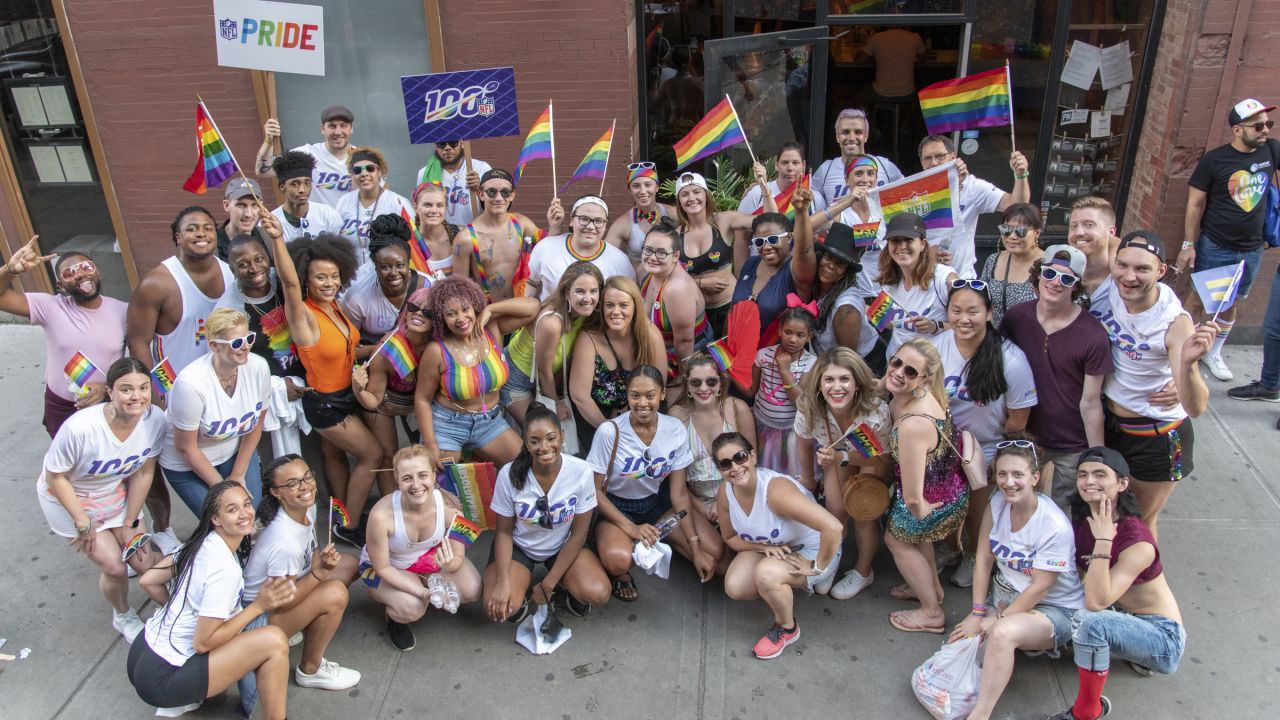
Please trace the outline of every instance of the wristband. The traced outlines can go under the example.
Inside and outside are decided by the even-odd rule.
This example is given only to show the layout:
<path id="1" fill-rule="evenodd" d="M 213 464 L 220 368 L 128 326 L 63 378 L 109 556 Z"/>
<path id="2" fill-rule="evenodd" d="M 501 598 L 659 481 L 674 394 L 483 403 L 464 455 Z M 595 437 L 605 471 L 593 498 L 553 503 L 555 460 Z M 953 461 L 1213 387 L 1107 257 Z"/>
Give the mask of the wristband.
<path id="1" fill-rule="evenodd" d="M 1184 241 L 1181 246 L 1182 249 L 1190 249 L 1194 247 L 1194 241 Z"/>
<path id="2" fill-rule="evenodd" d="M 1095 560 L 1111 560 L 1112 558 L 1111 554 L 1101 553 L 1096 553 L 1089 556 L 1090 561 Z"/>
<path id="3" fill-rule="evenodd" d="M 1025 172 L 1020 174 L 1015 173 L 1014 177 L 1017 181 L 1018 180 L 1026 179 L 1029 175 L 1030 174 Z"/>
<path id="4" fill-rule="evenodd" d="M 974 603 L 972 606 L 972 610 L 976 612 L 980 612 L 985 613 L 987 610 L 987 605 L 984 603 Z"/>
<path id="5" fill-rule="evenodd" d="M 834 219 L 829 210 L 829 209 L 825 208 L 824 207 L 823 212 L 826 217 L 828 221 L 834 221 Z"/>

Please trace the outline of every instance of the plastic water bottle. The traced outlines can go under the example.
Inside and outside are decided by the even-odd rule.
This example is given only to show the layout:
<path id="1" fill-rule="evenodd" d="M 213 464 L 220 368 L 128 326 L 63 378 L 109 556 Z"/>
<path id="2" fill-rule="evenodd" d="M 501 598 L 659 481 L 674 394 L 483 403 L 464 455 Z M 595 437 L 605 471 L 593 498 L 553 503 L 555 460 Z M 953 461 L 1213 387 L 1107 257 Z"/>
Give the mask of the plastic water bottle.
<path id="1" fill-rule="evenodd" d="M 442 608 L 446 600 L 446 585 L 444 580 L 437 574 L 433 574 L 428 578 L 429 602 L 436 608 Z"/>
<path id="2" fill-rule="evenodd" d="M 662 521 L 656 526 L 659 533 L 659 540 L 665 539 L 678 525 L 679 521 L 687 515 L 687 511 L 681 509 L 677 514 L 667 518 Z"/>
<path id="3" fill-rule="evenodd" d="M 444 584 L 445 599 L 444 604 L 444 609 L 451 614 L 455 614 L 459 608 L 460 604 L 460 595 L 457 589 L 456 584 L 451 581 L 446 581 Z"/>

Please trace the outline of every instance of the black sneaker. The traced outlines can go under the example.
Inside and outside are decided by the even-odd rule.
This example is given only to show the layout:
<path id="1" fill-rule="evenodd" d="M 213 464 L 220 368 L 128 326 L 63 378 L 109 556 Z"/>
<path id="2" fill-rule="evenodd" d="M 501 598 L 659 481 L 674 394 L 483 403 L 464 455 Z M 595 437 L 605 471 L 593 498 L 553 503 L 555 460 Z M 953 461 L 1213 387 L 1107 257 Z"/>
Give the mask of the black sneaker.
<path id="1" fill-rule="evenodd" d="M 575 616 L 580 618 L 587 617 L 590 613 L 592 609 L 592 604 L 579 600 L 566 590 L 561 589 L 557 589 L 557 593 L 562 601 L 562 605 L 571 613 Z"/>
<path id="2" fill-rule="evenodd" d="M 1045 718 L 1045 720 L 1076 720 L 1070 707 L 1065 710 Z M 1112 708 L 1109 699 L 1105 696 L 1100 696 L 1100 703 L 1102 707 L 1102 713 L 1098 717 L 1104 717 L 1110 714 Z"/>
<path id="3" fill-rule="evenodd" d="M 510 623 L 519 624 L 531 614 L 533 610 L 533 603 L 527 598 L 522 605 L 508 617 L 506 621 Z"/>
<path id="4" fill-rule="evenodd" d="M 1227 393 L 1230 398 L 1238 400 L 1258 400 L 1270 402 L 1280 402 L 1280 389 L 1272 390 L 1267 390 L 1261 385 L 1261 381 L 1255 381 L 1247 385 L 1229 389 Z"/>
<path id="5" fill-rule="evenodd" d="M 416 639 L 412 628 L 409 624 L 399 623 L 388 618 L 387 623 L 388 637 L 392 645 L 398 650 L 402 652 L 408 652 L 416 647 Z"/>
<path id="6" fill-rule="evenodd" d="M 365 544 L 365 536 L 363 530 L 359 527 L 348 527 L 341 525 L 335 525 L 332 530 L 334 538 L 358 548 L 363 548 Z"/>

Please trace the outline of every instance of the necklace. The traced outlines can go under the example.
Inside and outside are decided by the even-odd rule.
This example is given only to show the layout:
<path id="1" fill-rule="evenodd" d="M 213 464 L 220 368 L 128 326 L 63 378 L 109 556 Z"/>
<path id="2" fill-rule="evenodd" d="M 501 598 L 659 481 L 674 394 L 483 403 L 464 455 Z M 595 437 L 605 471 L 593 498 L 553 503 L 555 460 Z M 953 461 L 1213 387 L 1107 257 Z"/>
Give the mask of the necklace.
<path id="1" fill-rule="evenodd" d="M 460 364 L 469 367 L 475 366 L 480 360 L 480 351 L 472 347 L 469 340 L 465 340 L 460 344 L 455 341 L 451 344 L 447 339 L 444 343 L 450 348 L 450 352 L 459 360 Z"/>

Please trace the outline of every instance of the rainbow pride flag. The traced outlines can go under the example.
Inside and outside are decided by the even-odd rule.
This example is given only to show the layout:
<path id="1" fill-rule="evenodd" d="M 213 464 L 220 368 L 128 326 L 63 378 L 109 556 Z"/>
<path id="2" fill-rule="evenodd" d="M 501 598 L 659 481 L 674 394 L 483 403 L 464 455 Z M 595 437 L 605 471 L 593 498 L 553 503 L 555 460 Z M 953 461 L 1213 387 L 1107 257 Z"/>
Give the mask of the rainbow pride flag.
<path id="1" fill-rule="evenodd" d="M 919 90 L 918 94 L 923 115 L 929 134 L 942 134 L 968 129 L 1011 125 L 1011 98 L 1008 66 L 960 78 L 936 83 Z"/>
<path id="2" fill-rule="evenodd" d="M 183 189 L 196 194 L 204 194 L 209 187 L 216 187 L 237 173 L 239 169 L 238 165 L 202 101 L 196 107 L 196 120 L 197 162 L 192 174 L 183 185 Z"/>
<path id="3" fill-rule="evenodd" d="M 664 32 L 664 22 L 660 19 L 646 36 L 645 44 L 646 54 L 651 55 L 657 50 L 659 38 L 663 36 Z"/>
<path id="4" fill-rule="evenodd" d="M 866 313 L 869 322 L 877 331 L 882 332 L 892 324 L 893 311 L 896 305 L 891 296 L 882 289 L 867 308 Z"/>
<path id="5" fill-rule="evenodd" d="M 728 373 L 733 366 L 732 355 L 726 345 L 728 337 L 714 341 L 706 346 L 706 351 L 722 373 Z"/>
<path id="6" fill-rule="evenodd" d="M 350 516 L 348 511 L 343 502 L 337 498 L 331 496 L 330 501 L 330 515 L 331 523 L 344 526 L 350 524 Z"/>
<path id="7" fill-rule="evenodd" d="M 482 530 L 497 529 L 496 517 L 490 507 L 497 475 L 493 463 L 483 462 L 481 463 L 446 463 L 444 472 L 438 477 L 438 487 L 457 496 L 461 504 L 463 516 Z"/>
<path id="8" fill-rule="evenodd" d="M 795 210 L 791 203 L 792 199 L 797 188 L 810 189 L 810 175 L 806 173 L 789 186 L 774 197 L 778 211 L 790 219 L 794 220 L 795 216 Z M 763 204 L 753 212 L 753 215 L 761 215 L 764 211 Z"/>
<path id="9" fill-rule="evenodd" d="M 678 170 L 693 162 L 717 153 L 738 143 L 745 142 L 746 138 L 730 99 L 726 95 L 724 99 L 709 111 L 705 117 L 683 138 L 674 144 Z"/>
<path id="10" fill-rule="evenodd" d="M 403 331 L 397 331 L 379 347 L 378 354 L 384 357 L 401 379 L 407 378 L 417 368 L 418 358 L 411 345 Z"/>
<path id="11" fill-rule="evenodd" d="M 461 515 L 456 515 L 448 531 L 448 539 L 456 541 L 461 543 L 467 547 L 470 547 L 480 535 L 482 531 L 477 525 Z"/>
<path id="12" fill-rule="evenodd" d="M 268 341 L 269 346 L 275 358 L 281 367 L 289 367 L 292 363 L 292 357 L 296 355 L 296 349 L 293 344 L 283 304 L 259 316 L 259 323 Z"/>
<path id="13" fill-rule="evenodd" d="M 412 236 L 409 243 L 410 251 L 410 268 L 420 273 L 430 275 L 427 262 L 431 256 L 430 251 L 425 239 L 419 231 L 415 222 L 409 215 L 408 211 L 402 207 L 400 211 L 401 217 L 408 223 L 412 230 Z"/>
<path id="14" fill-rule="evenodd" d="M 518 157 L 513 175 L 516 185 L 518 183 L 525 165 L 534 160 L 545 159 L 551 159 L 554 164 L 553 105 L 549 102 L 548 106 L 536 119 L 530 129 Z"/>
<path id="15" fill-rule="evenodd" d="M 150 371 L 150 375 L 154 383 L 160 390 L 162 394 L 168 394 L 171 390 L 176 379 L 176 371 L 167 357 L 165 357 Z"/>
<path id="16" fill-rule="evenodd" d="M 920 216 L 926 229 L 948 228 L 957 226 L 959 187 L 959 176 L 955 169 L 956 162 L 952 161 L 873 190 L 869 194 L 877 198 L 883 222 L 888 222 L 893 216 L 905 212 L 911 212 Z"/>
<path id="17" fill-rule="evenodd" d="M 876 241 L 881 221 L 877 220 L 870 223 L 862 223 L 851 226 L 851 230 L 855 247 L 870 247 Z"/>
<path id="18" fill-rule="evenodd" d="M 616 124 L 616 119 L 614 124 L 592 145 L 579 165 L 567 182 L 561 186 L 560 192 L 564 192 L 569 186 L 582 179 L 593 178 L 603 180 L 605 176 L 608 162 L 611 152 L 611 147 L 613 135 Z"/>
<path id="19" fill-rule="evenodd" d="M 864 421 L 853 427 L 846 433 L 845 439 L 849 441 L 855 451 L 865 459 L 870 459 L 883 453 L 884 449 L 874 430 L 868 423 Z"/>
<path id="20" fill-rule="evenodd" d="M 101 371 L 88 357 L 78 350 L 64 367 L 64 372 L 72 384 L 79 388 L 84 388 L 93 373 Z"/>

